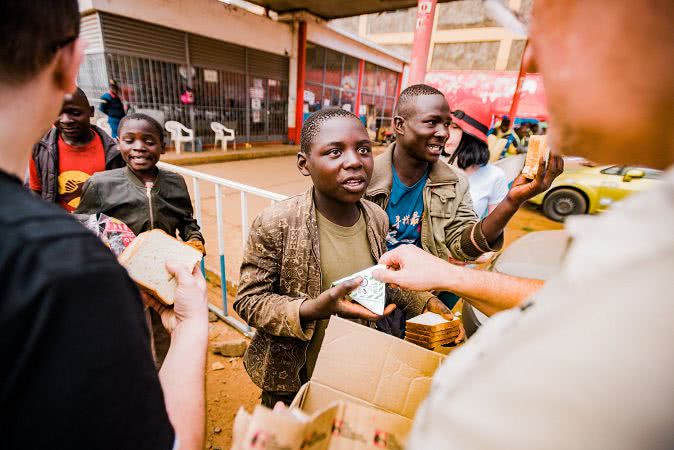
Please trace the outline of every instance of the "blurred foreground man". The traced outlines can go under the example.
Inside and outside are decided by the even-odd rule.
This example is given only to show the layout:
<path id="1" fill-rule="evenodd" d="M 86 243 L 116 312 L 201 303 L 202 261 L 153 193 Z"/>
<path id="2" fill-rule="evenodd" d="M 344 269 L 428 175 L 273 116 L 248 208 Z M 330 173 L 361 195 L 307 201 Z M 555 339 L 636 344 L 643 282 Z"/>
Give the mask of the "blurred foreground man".
<path id="1" fill-rule="evenodd" d="M 617 1 L 589 0 L 535 0 L 531 33 L 531 52 L 526 59 L 529 72 L 539 70 L 544 79 L 551 116 L 551 136 L 553 148 L 604 163 L 643 164 L 668 170 L 660 187 L 631 198 L 602 216 L 570 218 L 566 226 L 573 240 L 560 274 L 546 284 L 453 266 L 406 245 L 382 256 L 381 262 L 397 268 L 379 273 L 378 277 L 405 288 L 452 290 L 488 314 L 517 305 L 492 317 L 465 346 L 449 356 L 435 376 L 431 393 L 417 414 L 409 446 L 413 450 L 440 449 L 484 450 L 541 449 L 674 449 L 674 293 L 674 138 L 671 122 L 674 109 L 674 43 L 670 29 L 674 19 L 674 4 L 671 0 Z"/>
<path id="2" fill-rule="evenodd" d="M 21 185 L 34 143 L 38 141 L 60 109 L 65 95 L 75 92 L 75 81 L 85 46 L 78 37 L 80 19 L 77 0 L 5 0 L 0 3 L 0 27 L 7 37 L 0 42 L 0 235 L 0 359 L 4 368 L 0 372 L 0 448 L 5 449 L 134 449 L 161 450 L 203 448 L 204 420 L 204 373 L 208 328 L 205 283 L 198 270 L 194 274 L 181 267 L 172 268 L 178 283 L 174 310 L 163 315 L 172 330 L 172 343 L 159 375 L 156 371 L 149 347 L 149 340 L 139 290 L 103 243 L 58 206 L 40 200 Z"/>

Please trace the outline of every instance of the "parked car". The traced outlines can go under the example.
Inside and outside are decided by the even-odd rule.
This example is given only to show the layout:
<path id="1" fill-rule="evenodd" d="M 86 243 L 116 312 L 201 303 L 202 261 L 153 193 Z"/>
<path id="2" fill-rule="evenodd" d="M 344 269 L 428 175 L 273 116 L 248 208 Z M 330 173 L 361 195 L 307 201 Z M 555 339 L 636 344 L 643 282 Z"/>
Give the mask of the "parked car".
<path id="1" fill-rule="evenodd" d="M 564 221 L 569 215 L 580 214 L 592 214 L 605 210 L 614 203 L 621 200 L 632 193 L 644 191 L 654 186 L 662 176 L 662 171 L 643 167 L 614 165 L 610 166 L 583 167 L 567 170 L 555 180 L 549 190 L 531 199 L 531 203 L 542 206 L 542 210 L 546 217 L 559 222 Z"/>

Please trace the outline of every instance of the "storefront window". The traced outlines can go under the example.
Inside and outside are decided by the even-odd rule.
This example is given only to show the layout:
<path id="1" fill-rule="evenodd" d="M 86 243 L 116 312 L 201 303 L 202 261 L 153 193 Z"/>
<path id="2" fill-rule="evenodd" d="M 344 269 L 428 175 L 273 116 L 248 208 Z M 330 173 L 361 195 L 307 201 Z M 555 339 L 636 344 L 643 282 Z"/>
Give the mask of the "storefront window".
<path id="1" fill-rule="evenodd" d="M 323 79 L 325 58 L 325 48 L 309 43 L 307 43 L 306 56 L 306 81 L 308 82 L 323 83 Z"/>

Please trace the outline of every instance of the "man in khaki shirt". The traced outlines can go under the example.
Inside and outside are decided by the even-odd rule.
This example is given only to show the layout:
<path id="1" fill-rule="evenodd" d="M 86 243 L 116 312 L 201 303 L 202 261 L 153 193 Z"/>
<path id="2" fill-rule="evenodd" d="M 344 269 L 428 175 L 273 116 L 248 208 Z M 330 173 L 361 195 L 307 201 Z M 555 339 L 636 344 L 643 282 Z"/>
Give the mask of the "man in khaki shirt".
<path id="1" fill-rule="evenodd" d="M 552 150 L 584 156 L 602 163 L 641 164 L 669 170 L 658 188 L 631 198 L 600 217 L 575 217 L 566 224 L 573 241 L 559 275 L 545 283 L 453 266 L 410 246 L 402 247 L 384 255 L 380 262 L 396 268 L 375 275 L 404 288 L 453 290 L 492 318 L 460 349 L 450 355 L 435 375 L 431 392 L 417 414 L 408 449 L 670 449 L 674 447 L 674 324 L 674 278 L 674 130 L 671 126 L 671 114 L 674 109 L 674 49 L 671 38 L 671 25 L 674 21 L 674 2 L 666 1 L 535 0 L 526 65 L 529 72 L 538 71 L 543 75 L 551 114 Z"/>

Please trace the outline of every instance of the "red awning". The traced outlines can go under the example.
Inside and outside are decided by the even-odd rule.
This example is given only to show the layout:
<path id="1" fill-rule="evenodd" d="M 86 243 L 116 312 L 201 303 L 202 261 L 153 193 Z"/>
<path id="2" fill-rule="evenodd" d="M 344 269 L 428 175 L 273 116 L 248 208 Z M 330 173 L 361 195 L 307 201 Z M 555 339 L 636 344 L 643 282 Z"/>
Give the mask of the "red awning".
<path id="1" fill-rule="evenodd" d="M 517 81 L 518 72 L 492 71 L 432 71 L 427 73 L 425 80 L 428 84 L 438 89 L 444 93 L 451 107 L 460 100 L 466 98 L 476 98 L 492 106 L 492 113 L 497 116 L 507 115 L 509 111 Z M 516 116 L 523 118 L 534 118 L 540 120 L 548 120 L 548 115 L 546 98 L 542 80 L 539 74 L 527 74 L 523 81 L 522 90 Z"/>

